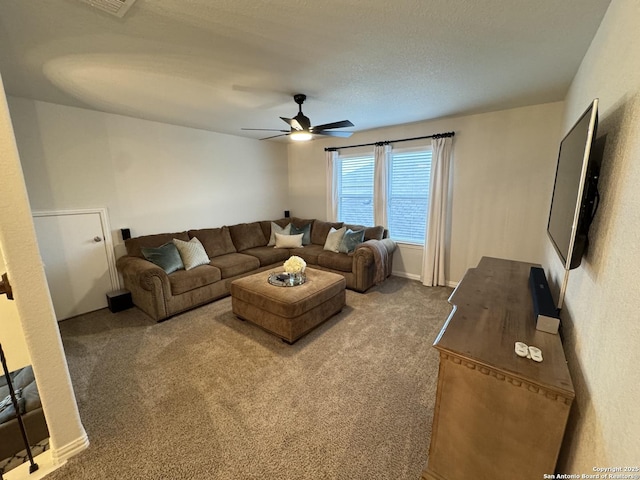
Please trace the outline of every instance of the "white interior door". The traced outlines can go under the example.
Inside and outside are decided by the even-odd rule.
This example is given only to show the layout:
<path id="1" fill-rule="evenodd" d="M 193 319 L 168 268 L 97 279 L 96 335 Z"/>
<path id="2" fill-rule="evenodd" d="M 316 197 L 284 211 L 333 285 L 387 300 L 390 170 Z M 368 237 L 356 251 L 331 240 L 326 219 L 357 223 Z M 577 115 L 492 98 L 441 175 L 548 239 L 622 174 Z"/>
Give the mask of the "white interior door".
<path id="1" fill-rule="evenodd" d="M 70 317 L 107 307 L 106 293 L 117 288 L 113 284 L 109 264 L 106 238 L 100 213 L 92 212 L 89 213 L 63 213 L 38 216 L 34 215 L 34 225 L 56 316 L 59 321 Z"/>

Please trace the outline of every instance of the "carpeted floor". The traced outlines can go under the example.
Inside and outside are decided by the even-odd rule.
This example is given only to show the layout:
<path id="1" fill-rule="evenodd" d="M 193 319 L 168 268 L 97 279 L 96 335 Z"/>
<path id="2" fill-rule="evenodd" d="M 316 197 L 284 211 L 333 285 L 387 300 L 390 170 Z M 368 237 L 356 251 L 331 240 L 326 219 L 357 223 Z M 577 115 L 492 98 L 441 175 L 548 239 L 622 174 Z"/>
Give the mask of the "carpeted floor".
<path id="1" fill-rule="evenodd" d="M 438 359 L 432 344 L 451 310 L 447 301 L 451 288 L 428 288 L 415 281 L 394 277 L 363 295 L 347 290 L 347 305 L 342 312 L 291 346 L 247 322 L 240 321 L 232 314 L 230 297 L 156 324 L 136 308 L 115 314 L 105 309 L 62 322 L 60 328 L 82 419 L 90 440 L 90 447 L 47 478 L 54 479 L 350 479 L 418 480 L 426 463 L 435 394 Z"/>

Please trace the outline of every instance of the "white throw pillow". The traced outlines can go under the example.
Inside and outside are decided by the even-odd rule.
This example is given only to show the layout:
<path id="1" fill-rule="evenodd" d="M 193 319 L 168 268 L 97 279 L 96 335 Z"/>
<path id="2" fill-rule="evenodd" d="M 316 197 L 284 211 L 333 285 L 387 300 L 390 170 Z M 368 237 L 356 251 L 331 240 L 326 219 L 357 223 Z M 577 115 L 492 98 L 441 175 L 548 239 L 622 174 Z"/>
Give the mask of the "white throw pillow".
<path id="1" fill-rule="evenodd" d="M 291 223 L 290 223 L 284 227 L 280 227 L 277 223 L 271 222 L 271 230 L 270 239 L 267 246 L 273 246 L 276 244 L 275 237 L 276 233 L 283 235 L 289 235 L 291 228 Z"/>
<path id="2" fill-rule="evenodd" d="M 341 243 L 346 231 L 346 227 L 343 227 L 337 230 L 332 226 L 324 245 L 324 250 L 327 250 L 338 253 L 339 251 L 339 247 Z"/>
<path id="3" fill-rule="evenodd" d="M 173 242 L 177 249 L 184 264 L 185 270 L 189 270 L 201 265 L 209 264 L 210 260 L 201 242 L 195 237 L 188 242 L 177 239 L 173 239 Z"/>
<path id="4" fill-rule="evenodd" d="M 302 248 L 302 239 L 305 234 L 290 235 L 286 235 L 275 233 L 275 237 L 276 239 L 275 244 L 275 248 Z"/>

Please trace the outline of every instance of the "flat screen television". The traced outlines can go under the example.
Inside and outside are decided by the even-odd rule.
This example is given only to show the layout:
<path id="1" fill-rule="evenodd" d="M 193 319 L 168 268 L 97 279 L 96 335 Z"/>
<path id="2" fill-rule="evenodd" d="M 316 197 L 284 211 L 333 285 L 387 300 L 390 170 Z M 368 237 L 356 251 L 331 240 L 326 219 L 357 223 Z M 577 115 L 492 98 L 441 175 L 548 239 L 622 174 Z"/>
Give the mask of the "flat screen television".
<path id="1" fill-rule="evenodd" d="M 599 198 L 597 187 L 599 172 L 599 166 L 593 155 L 598 119 L 598 99 L 594 99 L 563 139 L 560 144 L 554 187 L 547 229 L 548 234 L 566 270 L 577 268 L 580 264 L 588 244 L 588 231 L 596 211 Z"/>

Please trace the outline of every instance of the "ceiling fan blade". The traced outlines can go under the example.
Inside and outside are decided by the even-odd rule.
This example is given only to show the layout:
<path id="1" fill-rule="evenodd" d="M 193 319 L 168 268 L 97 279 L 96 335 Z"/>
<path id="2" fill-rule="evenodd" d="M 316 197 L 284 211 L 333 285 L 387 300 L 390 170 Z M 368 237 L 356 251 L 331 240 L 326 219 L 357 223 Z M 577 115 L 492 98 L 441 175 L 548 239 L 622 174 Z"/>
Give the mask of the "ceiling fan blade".
<path id="1" fill-rule="evenodd" d="M 289 135 L 290 132 L 287 133 L 278 135 L 276 135 L 268 137 L 262 138 L 259 140 L 265 140 Z"/>
<path id="2" fill-rule="evenodd" d="M 269 129 L 249 128 L 241 128 L 241 130 L 248 131 L 268 131 L 281 132 L 290 133 L 289 130 L 273 129 Z"/>
<path id="3" fill-rule="evenodd" d="M 311 132 L 315 131 L 316 132 L 321 130 L 325 130 L 337 128 L 354 127 L 353 123 L 348 120 L 342 120 L 344 121 L 335 122 L 311 127 Z"/>
<path id="4" fill-rule="evenodd" d="M 315 135 L 320 135 L 336 137 L 346 138 L 350 137 L 353 133 L 354 132 L 338 131 L 313 131 L 311 132 Z"/>
<path id="5" fill-rule="evenodd" d="M 297 129 L 295 125 L 294 127 L 294 119 L 292 119 L 284 117 L 279 117 L 292 128 L 296 128 Z M 295 122 L 296 124 L 298 123 L 296 122 Z"/>

